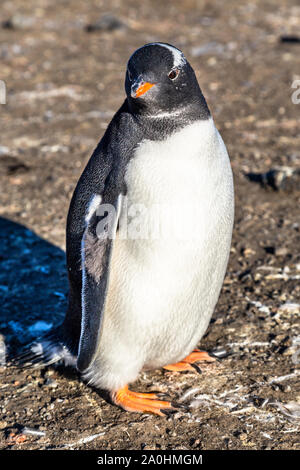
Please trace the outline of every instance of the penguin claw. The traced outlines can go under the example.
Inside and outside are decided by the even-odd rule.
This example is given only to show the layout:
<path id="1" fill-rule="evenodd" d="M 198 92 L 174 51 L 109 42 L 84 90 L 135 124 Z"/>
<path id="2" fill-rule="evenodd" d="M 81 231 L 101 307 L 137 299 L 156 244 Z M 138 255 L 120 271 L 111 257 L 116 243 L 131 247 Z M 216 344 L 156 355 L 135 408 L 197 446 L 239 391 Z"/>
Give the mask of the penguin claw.
<path id="1" fill-rule="evenodd" d="M 165 393 L 161 392 L 157 392 L 159 393 L 156 393 L 156 397 L 162 400 L 165 400 L 170 401 L 170 396 Z"/>
<path id="2" fill-rule="evenodd" d="M 195 369 L 197 373 L 202 374 L 202 370 L 200 368 L 197 364 L 191 363 L 193 364 L 190 364 L 192 368 L 193 368 Z"/>
<path id="3" fill-rule="evenodd" d="M 167 415 L 167 417 L 172 415 L 176 413 L 178 410 L 174 408 L 167 409 L 165 408 L 163 409 L 161 409 L 161 413 L 163 413 L 166 417 Z"/>
<path id="4" fill-rule="evenodd" d="M 176 411 L 180 411 L 178 410 L 182 409 L 186 411 L 190 410 L 188 405 L 184 403 L 180 403 L 172 401 L 171 403 L 173 407 Z"/>
<path id="5" fill-rule="evenodd" d="M 162 409 L 161 412 L 168 416 L 174 414 L 180 410 L 189 411 L 189 407 L 187 404 L 175 402 L 176 401 L 171 401 L 171 404 L 172 408 Z"/>
<path id="6" fill-rule="evenodd" d="M 220 361 L 224 358 L 223 357 L 221 358 L 217 356 L 216 357 L 213 353 L 209 353 L 210 356 L 217 362 L 222 362 Z"/>

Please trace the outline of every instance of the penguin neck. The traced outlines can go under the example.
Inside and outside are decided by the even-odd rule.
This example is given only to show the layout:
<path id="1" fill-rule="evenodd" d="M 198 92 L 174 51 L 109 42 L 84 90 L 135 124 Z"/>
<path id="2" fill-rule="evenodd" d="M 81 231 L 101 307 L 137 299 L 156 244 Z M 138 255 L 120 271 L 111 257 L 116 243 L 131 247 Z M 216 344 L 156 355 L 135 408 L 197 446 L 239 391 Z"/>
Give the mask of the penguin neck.
<path id="1" fill-rule="evenodd" d="M 145 108 L 132 106 L 132 100 L 127 99 L 127 107 L 137 124 L 143 128 L 145 138 L 152 140 L 161 140 L 170 135 L 197 121 L 211 119 L 211 113 L 202 94 L 203 100 L 204 101 L 191 103 L 176 109 L 160 110 L 150 112 Z"/>

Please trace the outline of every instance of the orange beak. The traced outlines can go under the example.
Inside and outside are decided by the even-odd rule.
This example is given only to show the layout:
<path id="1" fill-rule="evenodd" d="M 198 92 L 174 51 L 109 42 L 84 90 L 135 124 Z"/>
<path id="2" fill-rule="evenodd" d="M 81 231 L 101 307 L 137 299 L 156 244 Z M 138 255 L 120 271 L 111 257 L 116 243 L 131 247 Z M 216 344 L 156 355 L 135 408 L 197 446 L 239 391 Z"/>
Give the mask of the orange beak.
<path id="1" fill-rule="evenodd" d="M 147 82 L 145 82 L 138 86 L 138 87 L 135 91 L 134 95 L 133 96 L 134 98 L 138 98 L 139 97 L 146 93 L 148 90 L 154 86 L 154 84 Z"/>

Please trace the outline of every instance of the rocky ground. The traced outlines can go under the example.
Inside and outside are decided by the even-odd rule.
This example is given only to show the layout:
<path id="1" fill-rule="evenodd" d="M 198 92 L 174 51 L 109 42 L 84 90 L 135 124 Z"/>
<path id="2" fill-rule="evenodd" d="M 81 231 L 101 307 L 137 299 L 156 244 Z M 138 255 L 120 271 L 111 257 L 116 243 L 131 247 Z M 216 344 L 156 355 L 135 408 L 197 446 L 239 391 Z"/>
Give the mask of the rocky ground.
<path id="1" fill-rule="evenodd" d="M 299 449 L 300 403 L 300 330 L 299 325 L 300 303 L 300 194 L 299 190 L 300 140 L 299 104 L 293 103 L 293 83 L 300 78 L 300 45 L 295 36 L 299 34 L 300 8 L 297 0 L 226 1 L 177 0 L 169 1 L 80 1 L 2 1 L 0 21 L 0 79 L 6 83 L 6 104 L 1 104 L 0 176 L 1 180 L 0 259 L 1 330 L 0 449 Z M 218 127 L 228 147 L 235 179 L 236 213 L 230 263 L 220 299 L 208 330 L 200 345 L 205 350 L 226 350 L 228 355 L 218 363 L 202 365 L 202 375 L 155 371 L 143 374 L 132 388 L 142 391 L 158 389 L 189 405 L 189 409 L 167 418 L 127 413 L 109 404 L 93 389 L 81 382 L 74 371 L 50 368 L 22 370 L 5 363 L 5 351 L 12 353 L 63 318 L 66 305 L 67 287 L 64 255 L 66 214 L 73 189 L 86 162 L 112 116 L 124 98 L 123 81 L 127 58 L 139 45 L 156 40 L 172 43 L 183 50 L 193 65 Z"/>

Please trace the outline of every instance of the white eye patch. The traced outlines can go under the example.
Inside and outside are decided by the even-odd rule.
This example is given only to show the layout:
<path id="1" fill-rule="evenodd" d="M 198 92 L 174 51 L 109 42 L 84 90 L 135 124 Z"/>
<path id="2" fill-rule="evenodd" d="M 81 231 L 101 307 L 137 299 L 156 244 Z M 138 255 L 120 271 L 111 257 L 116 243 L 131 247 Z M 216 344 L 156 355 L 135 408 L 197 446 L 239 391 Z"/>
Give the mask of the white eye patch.
<path id="1" fill-rule="evenodd" d="M 138 49 L 137 50 L 143 49 L 144 47 L 151 46 L 159 46 L 163 47 L 167 49 L 172 53 L 173 59 L 173 68 L 181 67 L 186 63 L 186 59 L 181 51 L 173 46 L 164 43 L 154 42 L 155 43 L 150 43 L 145 45 Z"/>
<path id="2" fill-rule="evenodd" d="M 170 45 L 163 43 L 153 43 L 148 45 L 158 45 L 167 49 L 172 53 L 173 57 L 173 67 L 178 67 L 183 66 L 186 62 L 186 60 L 182 52 L 176 48 Z"/>

